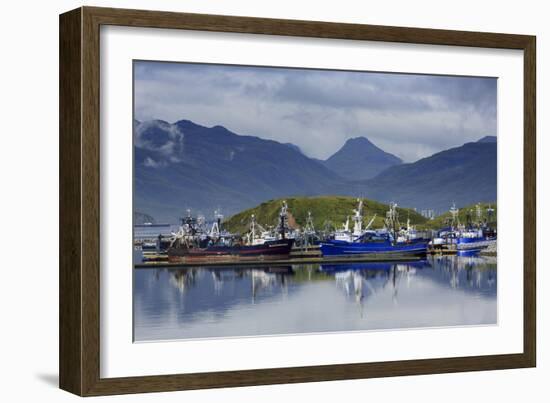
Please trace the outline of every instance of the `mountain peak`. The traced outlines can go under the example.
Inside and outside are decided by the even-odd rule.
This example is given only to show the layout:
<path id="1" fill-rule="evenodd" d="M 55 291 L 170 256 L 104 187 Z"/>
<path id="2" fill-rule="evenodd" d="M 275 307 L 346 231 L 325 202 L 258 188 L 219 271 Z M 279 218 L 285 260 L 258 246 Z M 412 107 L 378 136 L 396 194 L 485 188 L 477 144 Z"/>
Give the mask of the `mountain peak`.
<path id="1" fill-rule="evenodd" d="M 344 145 L 353 145 L 357 144 L 374 145 L 369 139 L 363 136 L 359 136 L 357 137 L 349 138 Z"/>
<path id="2" fill-rule="evenodd" d="M 202 135 L 208 134 L 216 136 L 225 135 L 236 135 L 225 127 L 220 125 L 215 125 L 211 127 L 204 126 L 196 123 L 190 120 L 182 119 L 174 123 L 177 128 L 188 134 L 200 133 Z"/>
<path id="3" fill-rule="evenodd" d="M 286 142 L 288 143 L 283 143 L 283 144 L 300 153 L 300 154 L 304 154 L 303 153 L 300 147 L 290 142 Z"/>
<path id="4" fill-rule="evenodd" d="M 139 121 L 135 120 L 135 123 L 144 127 L 154 127 L 154 126 L 158 127 L 162 126 L 166 127 L 171 125 L 168 122 L 160 119 L 153 119 L 151 120 Z"/>
<path id="5" fill-rule="evenodd" d="M 372 178 L 387 168 L 402 163 L 401 159 L 381 149 L 374 144 L 367 138 L 363 136 L 348 139 L 342 147 L 334 154 L 324 162 L 324 165 L 346 179 L 351 180 L 362 180 Z"/>
<path id="6" fill-rule="evenodd" d="M 217 130 L 222 131 L 230 131 L 227 128 L 221 125 L 216 125 L 211 128 Z"/>
<path id="7" fill-rule="evenodd" d="M 185 119 L 181 119 L 181 120 L 176 121 L 173 125 L 177 127 L 182 130 L 191 130 L 204 129 L 205 127 L 194 122 L 190 120 Z"/>

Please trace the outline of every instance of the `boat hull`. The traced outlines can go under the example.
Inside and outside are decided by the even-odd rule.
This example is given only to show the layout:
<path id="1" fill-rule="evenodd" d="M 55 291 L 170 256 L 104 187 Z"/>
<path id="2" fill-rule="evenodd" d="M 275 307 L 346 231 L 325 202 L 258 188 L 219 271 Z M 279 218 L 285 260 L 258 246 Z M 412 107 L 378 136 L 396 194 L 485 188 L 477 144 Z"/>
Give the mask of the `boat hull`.
<path id="1" fill-rule="evenodd" d="M 206 261 L 231 261 L 254 260 L 274 260 L 288 258 L 291 251 L 294 240 L 290 239 L 283 239 L 285 240 L 269 241 L 259 245 L 217 246 L 213 246 L 202 248 L 197 247 L 191 248 L 170 248 L 167 252 L 170 261 L 175 262 Z"/>
<path id="2" fill-rule="evenodd" d="M 496 243 L 496 239 L 488 239 L 484 237 L 472 237 L 470 238 L 462 237 L 457 238 L 456 246 L 457 250 L 467 251 L 468 250 L 479 250 L 487 248 L 491 245 Z"/>
<path id="3" fill-rule="evenodd" d="M 388 257 L 423 256 L 427 254 L 428 241 L 423 240 L 407 243 L 393 244 L 389 242 L 376 242 L 354 243 L 342 241 L 330 241 L 321 243 L 321 251 L 324 256 L 345 256 L 354 257 L 378 255 Z"/>

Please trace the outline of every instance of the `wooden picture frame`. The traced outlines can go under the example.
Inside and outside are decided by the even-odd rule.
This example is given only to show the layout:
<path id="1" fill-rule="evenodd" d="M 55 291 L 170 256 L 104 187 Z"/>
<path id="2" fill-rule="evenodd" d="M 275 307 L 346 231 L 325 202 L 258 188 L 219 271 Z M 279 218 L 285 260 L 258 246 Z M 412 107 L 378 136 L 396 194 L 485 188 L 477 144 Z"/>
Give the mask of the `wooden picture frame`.
<path id="1" fill-rule="evenodd" d="M 87 7 L 83 7 L 60 15 L 60 304 L 60 388 L 82 396 L 117 394 L 319 381 L 533 367 L 536 363 L 536 211 L 536 93 L 536 42 L 534 36 L 366 25 L 240 17 Z M 524 50 L 524 266 L 523 270 L 524 296 L 523 353 L 498 355 L 351 364 L 245 370 L 220 372 L 113 378 L 100 378 L 100 285 L 99 268 L 100 228 L 99 115 L 100 29 L 102 25 L 160 28 L 327 38 Z"/>

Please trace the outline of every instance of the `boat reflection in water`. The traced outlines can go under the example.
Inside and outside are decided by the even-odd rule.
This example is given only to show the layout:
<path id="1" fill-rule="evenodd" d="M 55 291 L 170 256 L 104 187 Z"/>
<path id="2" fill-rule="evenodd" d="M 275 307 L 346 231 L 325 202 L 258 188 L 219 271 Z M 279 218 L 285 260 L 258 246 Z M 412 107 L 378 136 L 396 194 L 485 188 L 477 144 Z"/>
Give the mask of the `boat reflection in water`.
<path id="1" fill-rule="evenodd" d="M 288 266 L 227 267 L 197 267 L 181 269 L 136 269 L 134 277 L 134 319 L 135 341 L 306 333 L 449 326 L 484 325 L 496 324 L 496 299 L 497 281 L 496 258 L 447 256 L 438 256 L 424 261 L 338 264 L 303 264 Z"/>

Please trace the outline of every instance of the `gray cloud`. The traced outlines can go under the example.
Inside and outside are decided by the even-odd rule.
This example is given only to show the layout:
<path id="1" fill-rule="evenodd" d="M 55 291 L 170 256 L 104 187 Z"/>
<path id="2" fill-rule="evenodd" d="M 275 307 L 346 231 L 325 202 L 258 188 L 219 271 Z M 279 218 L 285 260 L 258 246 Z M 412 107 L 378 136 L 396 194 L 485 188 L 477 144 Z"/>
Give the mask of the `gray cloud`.
<path id="1" fill-rule="evenodd" d="M 180 154 L 183 148 L 183 142 L 184 134 L 180 132 L 177 126 L 172 125 L 164 121 L 158 120 L 150 120 L 135 125 L 134 139 L 135 145 L 141 148 L 157 152 L 158 153 L 172 162 L 178 162 L 177 154 Z M 150 161 L 146 161 L 146 166 L 157 167 L 160 166 L 149 158 Z"/>
<path id="2" fill-rule="evenodd" d="M 350 137 L 365 136 L 382 148 L 397 155 L 406 161 L 413 161 L 436 152 L 490 135 L 496 135 L 497 97 L 496 78 L 486 78 L 315 70 L 154 62 L 135 62 L 135 118 L 139 120 L 161 119 L 170 122 L 185 118 L 207 126 L 222 125 L 235 132 L 296 144 L 310 157 L 326 158 L 336 151 Z"/>

